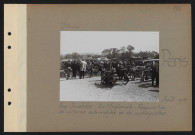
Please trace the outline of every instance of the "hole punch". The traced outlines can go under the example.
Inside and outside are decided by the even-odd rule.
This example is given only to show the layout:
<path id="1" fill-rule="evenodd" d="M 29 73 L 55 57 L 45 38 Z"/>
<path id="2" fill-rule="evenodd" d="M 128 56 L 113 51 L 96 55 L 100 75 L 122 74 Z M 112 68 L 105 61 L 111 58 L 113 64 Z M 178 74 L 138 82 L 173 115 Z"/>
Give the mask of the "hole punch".
<path id="1" fill-rule="evenodd" d="M 8 49 L 11 49 L 11 46 L 9 44 Z"/>
<path id="2" fill-rule="evenodd" d="M 11 32 L 8 32 L 9 37 L 11 34 Z"/>
<path id="3" fill-rule="evenodd" d="M 11 92 L 11 90 L 12 89 L 8 88 L 8 92 Z"/>
<path id="4" fill-rule="evenodd" d="M 10 100 L 8 103 L 9 107 L 11 104 Z"/>

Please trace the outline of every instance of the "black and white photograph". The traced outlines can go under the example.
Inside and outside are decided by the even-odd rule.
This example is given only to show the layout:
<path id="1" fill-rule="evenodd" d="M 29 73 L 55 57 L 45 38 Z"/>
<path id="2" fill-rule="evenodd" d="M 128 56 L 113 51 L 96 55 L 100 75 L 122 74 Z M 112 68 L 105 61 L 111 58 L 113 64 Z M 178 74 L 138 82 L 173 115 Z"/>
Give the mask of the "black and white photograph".
<path id="1" fill-rule="evenodd" d="M 60 31 L 60 97 L 59 101 L 95 101 L 138 102 L 159 102 L 159 31 Z"/>

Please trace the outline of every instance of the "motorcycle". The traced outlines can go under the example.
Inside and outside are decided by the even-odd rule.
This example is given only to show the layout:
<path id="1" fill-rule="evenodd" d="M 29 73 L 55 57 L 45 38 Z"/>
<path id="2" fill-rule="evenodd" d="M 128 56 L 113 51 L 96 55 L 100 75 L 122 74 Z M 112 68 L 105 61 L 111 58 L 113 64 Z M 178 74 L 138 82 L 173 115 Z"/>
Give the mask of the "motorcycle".
<path id="1" fill-rule="evenodd" d="M 114 76 L 114 72 L 112 71 L 102 71 L 101 76 L 101 83 L 105 85 L 108 85 L 113 86 L 116 82 L 116 80 Z"/>
<path id="2" fill-rule="evenodd" d="M 114 67 L 113 69 L 112 69 L 109 71 L 102 71 L 101 76 L 101 83 L 104 84 L 113 86 L 116 82 L 117 80 L 121 80 L 125 81 L 125 85 L 129 82 L 129 78 L 127 74 L 128 74 L 128 73 L 127 69 L 123 68 L 120 68 L 116 70 Z"/>

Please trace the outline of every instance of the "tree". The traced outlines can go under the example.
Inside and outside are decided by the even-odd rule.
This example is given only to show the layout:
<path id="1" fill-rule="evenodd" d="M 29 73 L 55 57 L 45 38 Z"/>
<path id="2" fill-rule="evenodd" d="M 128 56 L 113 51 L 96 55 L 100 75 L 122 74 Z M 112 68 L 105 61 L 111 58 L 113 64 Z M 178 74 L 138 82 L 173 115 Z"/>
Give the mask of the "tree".
<path id="1" fill-rule="evenodd" d="M 110 54 L 111 54 L 112 50 L 111 48 L 109 49 L 104 49 L 101 54 L 104 56 L 106 56 Z"/>
<path id="2" fill-rule="evenodd" d="M 77 59 L 82 58 L 82 55 L 79 54 L 75 52 L 71 54 L 65 54 L 64 57 L 66 59 Z"/>
<path id="3" fill-rule="evenodd" d="M 154 59 L 152 58 L 157 59 L 159 58 L 159 53 L 154 51 L 150 52 L 152 51 L 141 51 L 137 53 L 136 52 L 135 56 L 145 58 L 151 58 Z"/>
<path id="4" fill-rule="evenodd" d="M 124 52 L 126 53 L 121 53 L 120 58 L 122 60 L 129 59 L 129 55 L 128 52 Z"/>
<path id="5" fill-rule="evenodd" d="M 129 51 L 127 52 L 132 52 L 134 49 L 135 48 L 131 45 L 129 45 L 125 48 Z"/>
<path id="6" fill-rule="evenodd" d="M 112 48 L 112 56 L 113 58 L 117 58 L 118 56 L 119 50 L 116 48 Z"/>
<path id="7" fill-rule="evenodd" d="M 92 58 L 98 58 L 102 56 L 97 54 L 95 55 L 93 55 Z"/>
<path id="8" fill-rule="evenodd" d="M 140 51 L 138 54 L 138 56 L 144 58 L 148 58 L 148 53 L 145 51 Z"/>
<path id="9" fill-rule="evenodd" d="M 76 59 L 80 58 L 80 55 L 78 53 L 74 52 L 73 54 L 72 52 L 72 59 Z"/>
<path id="10" fill-rule="evenodd" d="M 64 55 L 61 54 L 60 56 L 60 60 L 64 59 Z"/>
<path id="11" fill-rule="evenodd" d="M 129 45 L 125 48 L 127 49 L 129 58 L 133 58 L 132 57 L 134 54 L 133 49 L 134 51 L 134 47 L 131 45 Z"/>
<path id="12" fill-rule="evenodd" d="M 106 56 L 106 57 L 111 59 L 114 58 L 118 58 L 119 56 L 119 52 L 120 50 L 116 48 L 110 48 L 108 49 L 104 49 L 101 54 L 104 56 Z"/>
<path id="13" fill-rule="evenodd" d="M 126 53 L 127 51 L 127 49 L 123 46 L 119 49 L 120 53 Z"/>

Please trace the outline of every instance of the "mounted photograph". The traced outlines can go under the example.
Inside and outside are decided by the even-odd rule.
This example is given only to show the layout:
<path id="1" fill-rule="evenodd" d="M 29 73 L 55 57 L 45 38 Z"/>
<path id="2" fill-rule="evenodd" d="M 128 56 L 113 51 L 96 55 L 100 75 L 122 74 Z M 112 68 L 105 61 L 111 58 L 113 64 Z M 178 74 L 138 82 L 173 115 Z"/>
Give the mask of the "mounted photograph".
<path id="1" fill-rule="evenodd" d="M 125 102 L 123 101 L 132 102 L 159 102 L 159 31 L 60 31 L 60 72 L 59 76 L 60 80 L 60 101 L 108 101 Z"/>

